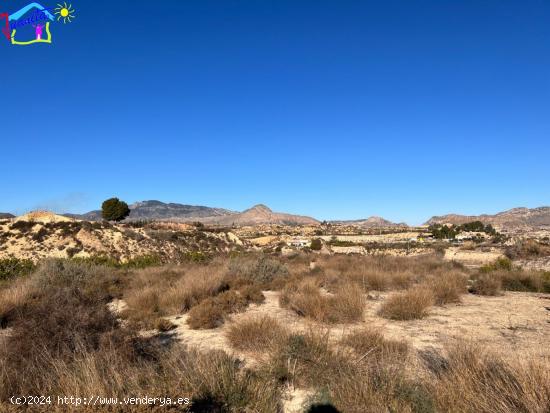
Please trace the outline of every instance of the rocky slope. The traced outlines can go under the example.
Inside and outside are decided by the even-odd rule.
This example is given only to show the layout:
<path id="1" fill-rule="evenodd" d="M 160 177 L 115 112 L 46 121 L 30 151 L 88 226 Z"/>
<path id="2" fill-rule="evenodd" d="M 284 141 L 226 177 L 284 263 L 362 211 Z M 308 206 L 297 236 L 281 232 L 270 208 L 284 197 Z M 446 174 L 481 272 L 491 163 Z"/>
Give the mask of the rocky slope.
<path id="1" fill-rule="evenodd" d="M 127 221 L 160 221 L 191 222 L 196 221 L 214 225 L 239 226 L 265 224 L 302 225 L 313 225 L 318 224 L 318 221 L 309 217 L 274 212 L 264 205 L 257 205 L 240 213 L 220 208 L 213 208 L 202 206 L 194 206 L 170 203 L 165 203 L 158 201 L 145 201 L 129 205 L 131 212 Z M 64 215 L 76 219 L 91 221 L 101 221 L 101 211 L 93 211 L 82 215 L 66 214 Z"/>
<path id="2" fill-rule="evenodd" d="M 131 211 L 128 221 L 145 220 L 156 220 L 154 221 L 169 220 L 173 221 L 182 220 L 192 220 L 205 217 L 233 215 L 235 212 L 229 210 L 218 208 L 214 208 L 203 206 L 197 206 L 172 203 L 165 203 L 154 200 L 149 201 L 144 201 L 135 203 L 129 206 Z M 101 211 L 97 210 L 80 215 L 76 214 L 64 214 L 66 216 L 77 219 L 92 221 L 98 221 L 102 220 Z"/>
<path id="3" fill-rule="evenodd" d="M 129 224 L 121 224 L 113 225 L 107 222 L 99 222 L 79 221 L 50 213 L 40 212 L 26 215 L 0 223 L 0 259 L 13 257 L 38 261 L 44 258 L 53 257 L 58 258 L 106 256 L 123 261 L 145 256 L 154 256 L 166 261 L 181 262 L 198 253 L 207 254 L 233 251 L 242 248 L 243 242 L 234 234 L 228 231 L 212 232 L 202 231 L 191 225 L 172 223 L 155 223 L 137 226 Z"/>
<path id="4" fill-rule="evenodd" d="M 366 228 L 376 228 L 393 227 L 397 227 L 408 226 L 404 223 L 395 223 L 378 216 L 372 216 L 366 219 L 353 220 L 341 221 L 330 221 L 334 224 L 347 225 L 352 225 L 361 227 Z"/>
<path id="5" fill-rule="evenodd" d="M 255 206 L 240 213 L 230 215 L 214 217 L 209 217 L 198 220 L 204 223 L 209 224 L 234 226 L 244 226 L 266 224 L 293 225 L 316 225 L 320 222 L 315 219 L 310 217 L 274 212 L 266 206 L 261 204 Z"/>
<path id="6" fill-rule="evenodd" d="M 526 208 L 516 208 L 512 209 L 492 215 L 485 214 L 477 216 L 469 216 L 454 214 L 439 216 L 435 216 L 426 222 L 426 225 L 451 223 L 449 224 L 461 224 L 477 220 L 481 221 L 487 224 L 491 224 L 496 227 L 506 230 L 529 229 L 535 229 L 550 226 L 550 207 L 541 207 L 532 209 Z"/>

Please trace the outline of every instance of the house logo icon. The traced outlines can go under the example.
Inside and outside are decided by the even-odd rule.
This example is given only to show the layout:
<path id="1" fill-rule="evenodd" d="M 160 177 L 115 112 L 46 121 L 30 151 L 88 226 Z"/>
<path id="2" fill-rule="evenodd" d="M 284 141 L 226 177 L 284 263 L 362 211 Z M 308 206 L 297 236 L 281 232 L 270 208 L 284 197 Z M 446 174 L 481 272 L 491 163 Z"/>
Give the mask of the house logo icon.
<path id="1" fill-rule="evenodd" d="M 50 29 L 50 24 L 56 21 L 54 14 L 58 16 L 57 21 L 61 20 L 64 24 L 71 21 L 75 16 L 73 6 L 66 3 L 58 4 L 56 8 L 47 8 L 37 2 L 33 2 L 11 14 L 3 13 L 0 14 L 0 25 L 5 24 L 1 31 L 11 44 L 23 46 L 39 43 L 52 43 L 52 37 Z"/>
<path id="2" fill-rule="evenodd" d="M 28 45 L 38 43 L 52 43 L 52 38 L 50 30 L 50 22 L 55 21 L 54 16 L 44 7 L 38 3 L 34 2 L 14 13 L 9 16 L 9 21 L 16 23 L 12 26 L 11 39 L 12 44 L 17 45 Z M 18 26 L 28 25 L 32 24 L 35 34 L 35 38 L 27 39 L 20 39 L 17 34 Z M 45 28 L 46 35 L 44 35 L 44 30 Z"/>

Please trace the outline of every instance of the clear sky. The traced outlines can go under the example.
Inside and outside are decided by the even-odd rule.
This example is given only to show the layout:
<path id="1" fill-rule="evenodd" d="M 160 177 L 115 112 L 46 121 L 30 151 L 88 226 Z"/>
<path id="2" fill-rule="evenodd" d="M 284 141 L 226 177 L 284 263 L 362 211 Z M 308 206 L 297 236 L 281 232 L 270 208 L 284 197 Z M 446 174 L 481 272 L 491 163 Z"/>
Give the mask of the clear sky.
<path id="1" fill-rule="evenodd" d="M 395 221 L 421 223 L 434 214 L 495 212 L 518 206 L 550 205 L 550 2 L 546 0 L 331 0 L 238 0 L 72 1 L 77 18 L 71 24 L 51 23 L 53 43 L 15 46 L 0 37 L 0 211 L 20 213 L 37 207 L 78 213 L 97 208 L 106 197 L 117 196 L 129 202 L 151 199 L 241 210 L 263 202 L 275 210 L 310 215 L 320 219 L 349 219 L 380 215 Z M 30 1 L 0 0 L 0 12 L 12 13 Z M 39 1 L 47 8 L 58 2 Z"/>

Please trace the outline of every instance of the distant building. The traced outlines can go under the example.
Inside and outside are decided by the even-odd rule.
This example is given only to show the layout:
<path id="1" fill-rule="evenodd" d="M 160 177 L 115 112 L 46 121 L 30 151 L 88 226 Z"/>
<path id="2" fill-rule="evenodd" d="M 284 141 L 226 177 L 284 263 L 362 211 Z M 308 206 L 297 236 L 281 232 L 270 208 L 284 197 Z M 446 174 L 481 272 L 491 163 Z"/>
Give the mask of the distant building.
<path id="1" fill-rule="evenodd" d="M 302 248 L 307 247 L 310 245 L 310 241 L 302 239 L 294 239 L 288 242 L 289 247 L 290 246 L 298 248 Z"/>

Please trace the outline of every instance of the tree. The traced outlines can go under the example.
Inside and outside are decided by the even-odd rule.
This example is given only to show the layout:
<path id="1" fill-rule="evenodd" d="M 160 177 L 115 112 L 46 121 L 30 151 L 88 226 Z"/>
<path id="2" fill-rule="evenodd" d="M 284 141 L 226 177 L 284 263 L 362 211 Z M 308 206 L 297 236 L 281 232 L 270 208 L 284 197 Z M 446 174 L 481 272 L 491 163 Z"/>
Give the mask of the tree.
<path id="1" fill-rule="evenodd" d="M 311 241 L 311 245 L 310 246 L 311 250 L 318 251 L 322 249 L 322 243 L 321 239 L 317 238 L 316 238 Z"/>
<path id="2" fill-rule="evenodd" d="M 110 221 L 120 221 L 126 218 L 130 214 L 130 210 L 127 204 L 123 201 L 121 201 L 117 198 L 112 198 L 103 202 L 102 207 L 102 215 L 103 219 Z"/>

